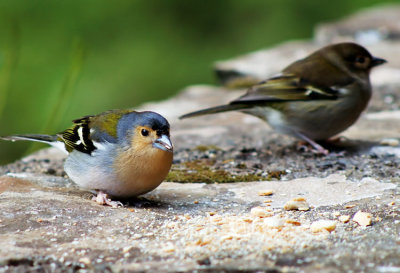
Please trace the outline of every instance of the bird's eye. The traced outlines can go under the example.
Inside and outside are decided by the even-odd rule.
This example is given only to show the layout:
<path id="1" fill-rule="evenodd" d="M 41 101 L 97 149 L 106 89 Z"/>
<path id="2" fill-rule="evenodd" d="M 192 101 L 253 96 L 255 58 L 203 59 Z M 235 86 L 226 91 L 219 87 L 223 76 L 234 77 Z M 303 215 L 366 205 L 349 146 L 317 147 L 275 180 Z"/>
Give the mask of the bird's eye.
<path id="1" fill-rule="evenodd" d="M 142 129 L 141 132 L 142 136 L 147 137 L 149 135 L 149 131 L 146 129 Z"/>
<path id="2" fill-rule="evenodd" d="M 355 60 L 356 63 L 360 64 L 364 64 L 366 62 L 366 58 L 362 56 L 357 56 Z"/>

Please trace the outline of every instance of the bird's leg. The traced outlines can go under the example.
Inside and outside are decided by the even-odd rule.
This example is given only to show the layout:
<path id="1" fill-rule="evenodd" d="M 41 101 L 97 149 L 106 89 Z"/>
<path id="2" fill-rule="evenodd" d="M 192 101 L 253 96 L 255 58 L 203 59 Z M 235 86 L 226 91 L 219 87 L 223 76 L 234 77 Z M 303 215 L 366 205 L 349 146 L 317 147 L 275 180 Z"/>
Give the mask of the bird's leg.
<path id="1" fill-rule="evenodd" d="M 93 200 L 100 205 L 107 205 L 113 207 L 113 208 L 122 207 L 123 205 L 121 202 L 117 201 L 112 201 L 108 194 L 102 191 L 98 191 L 97 196 L 95 196 L 91 199 Z"/>
<path id="2" fill-rule="evenodd" d="M 311 139 L 304 135 L 300 133 L 296 132 L 296 134 L 297 136 L 305 141 L 313 147 L 313 149 L 311 149 L 312 152 L 318 154 L 328 155 L 329 153 L 329 151 Z"/>

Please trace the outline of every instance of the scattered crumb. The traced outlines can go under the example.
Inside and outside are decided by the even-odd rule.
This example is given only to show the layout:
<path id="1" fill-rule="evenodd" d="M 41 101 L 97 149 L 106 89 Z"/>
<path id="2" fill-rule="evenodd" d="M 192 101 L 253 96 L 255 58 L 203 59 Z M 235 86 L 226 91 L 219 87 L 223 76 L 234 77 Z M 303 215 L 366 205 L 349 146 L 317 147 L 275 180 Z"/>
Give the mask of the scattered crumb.
<path id="1" fill-rule="evenodd" d="M 162 252 L 163 251 L 167 253 L 175 252 L 175 246 L 173 244 L 169 243 L 166 247 L 162 248 Z"/>
<path id="2" fill-rule="evenodd" d="M 336 211 L 332 213 L 332 216 L 337 217 L 338 217 L 340 216 L 340 212 Z"/>
<path id="3" fill-rule="evenodd" d="M 295 210 L 306 211 L 310 209 L 310 207 L 305 198 L 301 197 L 297 197 L 299 198 L 295 198 L 289 201 L 284 205 L 284 209 L 287 210 Z"/>
<path id="4" fill-rule="evenodd" d="M 272 210 L 268 208 L 262 207 L 255 207 L 251 209 L 251 215 L 258 217 L 269 217 L 273 215 L 270 213 Z"/>
<path id="5" fill-rule="evenodd" d="M 346 209 L 355 207 L 355 205 L 353 204 L 349 204 L 345 205 L 345 207 Z"/>
<path id="6" fill-rule="evenodd" d="M 372 214 L 370 213 L 359 211 L 354 215 L 352 220 L 357 223 L 361 226 L 366 227 L 366 226 L 370 226 L 372 223 Z"/>
<path id="7" fill-rule="evenodd" d="M 284 219 L 276 217 L 269 217 L 264 220 L 264 224 L 268 227 L 277 228 L 283 227 L 285 223 Z"/>
<path id="8" fill-rule="evenodd" d="M 293 219 L 288 219 L 287 218 L 286 223 L 291 224 L 296 226 L 300 226 L 302 224 L 298 221 Z"/>
<path id="9" fill-rule="evenodd" d="M 330 220 L 318 220 L 320 221 L 313 222 L 310 227 L 311 231 L 315 233 L 326 231 L 332 232 L 336 227 L 336 221 Z"/>
<path id="10" fill-rule="evenodd" d="M 197 239 L 194 243 L 194 245 L 199 246 L 204 246 L 211 243 L 212 241 L 211 237 L 205 237 Z"/>
<path id="11" fill-rule="evenodd" d="M 339 217 L 339 221 L 343 223 L 345 223 L 349 222 L 350 218 L 350 216 L 348 215 L 343 215 Z"/>
<path id="12" fill-rule="evenodd" d="M 132 248 L 132 246 L 127 246 L 122 249 L 122 253 L 128 253 Z"/>
<path id="13" fill-rule="evenodd" d="M 90 264 L 91 264 L 91 262 L 90 258 L 87 257 L 83 257 L 79 259 L 79 263 L 80 262 L 87 265 Z"/>
<path id="14" fill-rule="evenodd" d="M 270 189 L 266 190 L 265 190 L 258 192 L 259 197 L 260 196 L 269 196 L 273 195 L 274 191 Z"/>

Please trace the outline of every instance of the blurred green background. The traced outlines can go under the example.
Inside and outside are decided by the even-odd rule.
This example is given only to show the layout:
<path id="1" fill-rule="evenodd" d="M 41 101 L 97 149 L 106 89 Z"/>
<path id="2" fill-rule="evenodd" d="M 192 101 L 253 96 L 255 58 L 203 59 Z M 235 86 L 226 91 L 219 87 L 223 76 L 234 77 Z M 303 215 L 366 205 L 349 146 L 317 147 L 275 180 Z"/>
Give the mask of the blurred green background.
<path id="1" fill-rule="evenodd" d="M 189 84 L 215 84 L 212 68 L 213 62 L 273 45 L 287 40 L 311 38 L 315 24 L 339 19 L 358 10 L 372 5 L 398 1 L 368 0 L 338 0 L 332 1 L 310 0 L 268 0 L 207 0 L 199 1 L 177 0 L 138 0 L 134 1 L 78 0 L 59 1 L 55 0 L 2 0 L 0 7 L 0 135 L 19 133 L 56 133 L 68 127 L 73 119 L 84 115 L 98 113 L 109 109 L 134 107 L 144 102 L 164 99 L 175 94 Z M 0 141 L 0 164 L 5 164 L 39 147 L 25 142 L 12 143 Z"/>

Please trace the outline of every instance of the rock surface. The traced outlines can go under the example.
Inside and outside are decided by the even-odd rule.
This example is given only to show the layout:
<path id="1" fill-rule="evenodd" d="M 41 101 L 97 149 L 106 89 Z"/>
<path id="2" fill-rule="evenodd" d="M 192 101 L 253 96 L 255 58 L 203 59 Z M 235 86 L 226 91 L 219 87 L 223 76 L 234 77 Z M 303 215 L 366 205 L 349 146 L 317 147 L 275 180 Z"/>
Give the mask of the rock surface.
<path id="1" fill-rule="evenodd" d="M 75 187 L 64 174 L 62 166 L 64 156 L 53 149 L 46 149 L 0 169 L 0 272 L 48 271 L 131 272 L 338 272 L 400 272 L 400 213 L 399 168 L 400 158 L 399 135 L 400 58 L 397 35 L 389 35 L 367 46 L 374 55 L 389 59 L 390 63 L 377 69 L 371 76 L 375 93 L 367 111 L 354 126 L 342 134 L 346 138 L 335 146 L 330 146 L 331 155 L 320 156 L 298 150 L 294 139 L 276 133 L 256 118 L 238 113 L 229 113 L 180 121 L 177 116 L 190 111 L 227 102 L 243 93 L 243 90 L 231 91 L 219 87 L 195 86 L 182 91 L 179 95 L 164 102 L 143 105 L 142 109 L 153 110 L 166 116 L 172 124 L 172 139 L 175 145 L 175 168 L 192 161 L 207 163 L 212 172 L 223 170 L 233 174 L 253 173 L 270 181 L 214 184 L 196 183 L 164 182 L 160 187 L 138 199 L 123 201 L 126 207 L 114 209 L 100 206 L 90 200 L 91 194 Z M 277 72 L 288 63 L 319 47 L 318 42 L 293 42 L 217 65 L 221 71 L 241 71 L 230 75 L 246 75 L 263 78 Z M 388 17 L 395 9 L 379 8 L 328 26 L 331 33 L 339 40 L 342 34 L 341 28 L 349 19 L 364 23 L 364 18 L 376 13 L 382 18 Z M 283 205 L 294 198 L 306 201 L 310 208 L 303 211 L 285 211 Z M 358 210 L 370 214 L 371 225 L 360 225 L 352 220 Z M 393 21 L 368 21 L 368 29 L 382 28 L 382 24 L 390 25 Z M 355 30 L 344 33 L 347 39 L 357 39 Z M 324 28 L 319 26 L 315 37 L 321 37 Z M 315 223 L 323 223 L 322 228 L 315 232 Z M 273 194 L 265 196 L 259 193 L 267 191 Z"/>

